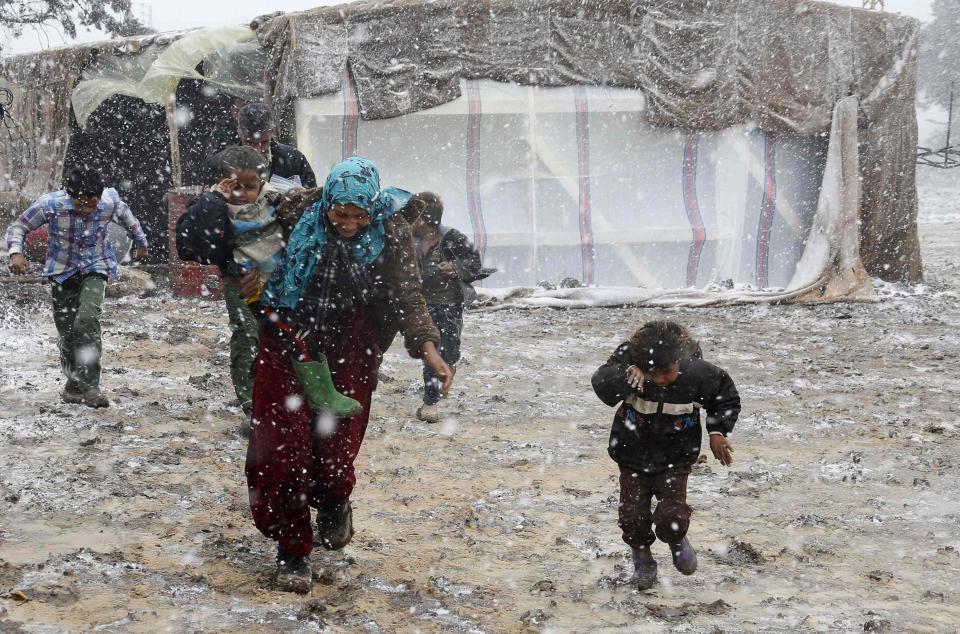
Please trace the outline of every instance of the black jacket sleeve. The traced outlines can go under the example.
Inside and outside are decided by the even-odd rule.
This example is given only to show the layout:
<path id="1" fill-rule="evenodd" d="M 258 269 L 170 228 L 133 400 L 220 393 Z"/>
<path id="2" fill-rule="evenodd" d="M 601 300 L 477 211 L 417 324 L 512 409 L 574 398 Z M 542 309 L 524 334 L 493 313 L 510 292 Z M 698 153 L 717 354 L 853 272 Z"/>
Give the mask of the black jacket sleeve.
<path id="1" fill-rule="evenodd" d="M 313 189 L 318 187 L 316 177 L 305 155 L 298 150 L 295 150 L 298 160 L 297 172 L 300 176 L 303 187 L 307 189 Z"/>
<path id="2" fill-rule="evenodd" d="M 625 343 L 619 346 L 609 360 L 594 373 L 592 379 L 592 385 L 595 392 L 602 402 L 609 406 L 615 406 L 625 399 L 631 390 L 626 381 L 626 370 L 631 364 L 630 343 Z"/>
<path id="3" fill-rule="evenodd" d="M 719 368 L 714 367 L 714 371 L 710 381 L 710 389 L 705 390 L 704 401 L 704 407 L 707 413 L 706 426 L 708 432 L 720 432 L 725 436 L 733 431 L 741 409 L 741 401 L 737 390 L 732 379 L 727 372 Z"/>
<path id="4" fill-rule="evenodd" d="M 444 260 L 449 261 L 453 266 L 460 280 L 468 285 L 482 278 L 481 274 L 482 264 L 480 253 L 463 233 L 455 229 L 451 229 L 445 237 L 442 254 Z"/>
<path id="5" fill-rule="evenodd" d="M 191 199 L 187 205 L 187 211 L 178 219 L 176 229 L 176 243 L 178 255 L 181 259 L 225 267 L 231 262 L 234 237 L 233 230 L 225 200 L 219 193 L 207 192 Z"/>
<path id="6" fill-rule="evenodd" d="M 307 189 L 312 189 L 317 187 L 316 177 L 304 154 L 295 148 L 284 144 L 274 143 L 271 148 L 273 157 L 271 167 L 273 173 L 285 178 L 299 177 L 302 186 Z"/>

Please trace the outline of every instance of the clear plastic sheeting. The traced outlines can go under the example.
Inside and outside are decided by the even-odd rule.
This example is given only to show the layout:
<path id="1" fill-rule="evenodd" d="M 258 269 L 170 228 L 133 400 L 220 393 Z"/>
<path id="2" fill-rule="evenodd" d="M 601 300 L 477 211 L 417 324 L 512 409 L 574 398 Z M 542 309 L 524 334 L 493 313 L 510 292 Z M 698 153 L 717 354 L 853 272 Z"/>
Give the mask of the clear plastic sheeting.
<path id="1" fill-rule="evenodd" d="M 146 102 L 164 104 L 182 79 L 196 79 L 215 84 L 223 91 L 243 97 L 262 95 L 261 76 L 255 69 L 237 60 L 258 62 L 262 71 L 264 58 L 255 40 L 255 33 L 247 27 L 220 27 L 189 32 L 163 49 L 155 48 L 131 57 L 116 55 L 106 56 L 84 72 L 84 79 L 74 89 L 71 100 L 76 117 L 81 126 L 85 126 L 88 118 L 103 101 L 116 94 L 138 98 Z M 212 70 L 208 75 L 203 75 L 196 69 L 202 62 Z"/>
<path id="2" fill-rule="evenodd" d="M 828 137 L 765 133 L 747 124 L 716 132 L 653 128 L 646 122 L 644 95 L 637 91 L 591 87 L 541 88 L 486 81 L 464 81 L 461 98 L 438 107 L 394 119 L 362 121 L 348 81 L 340 93 L 297 103 L 297 142 L 319 172 L 353 153 L 369 157 L 381 167 L 384 181 L 413 191 L 432 190 L 445 202 L 445 223 L 462 229 L 482 250 L 486 264 L 500 270 L 484 284 L 493 287 L 527 286 L 572 277 L 588 285 L 642 287 L 646 289 L 710 288 L 765 289 L 783 292 L 813 283 L 825 267 L 831 249 L 816 253 L 818 263 L 802 269 L 817 272 L 806 277 L 798 272 L 817 213 L 828 155 Z"/>
<path id="3" fill-rule="evenodd" d="M 156 34 L 46 50 L 39 52 L 0 58 L 0 86 L 11 91 L 13 102 L 7 112 L 7 134 L 0 136 L 0 199 L 11 196 L 23 196 L 30 200 L 42 194 L 59 188 L 71 132 L 71 95 L 84 70 L 100 59 L 108 57 L 133 57 L 147 50 L 165 48 L 167 44 L 179 38 L 180 34 Z M 17 214 L 24 208 L 17 206 Z"/>
<path id="4" fill-rule="evenodd" d="M 858 152 L 857 99 L 849 97 L 838 102 L 832 121 L 824 171 L 812 225 L 804 242 L 802 254 L 785 289 L 754 289 L 725 284 L 705 289 L 681 289 L 677 290 L 628 287 L 583 288 L 544 290 L 526 288 L 478 289 L 479 298 L 490 311 L 508 307 L 537 308 L 543 307 L 570 308 L 633 305 L 660 306 L 712 306 L 741 303 L 812 303 L 838 301 L 876 301 L 875 289 L 860 258 L 857 228 L 857 213 L 861 196 Z"/>
<path id="5" fill-rule="evenodd" d="M 658 127 L 716 131 L 754 122 L 762 131 L 810 136 L 827 133 L 837 100 L 850 95 L 858 98 L 862 187 L 861 252 L 870 273 L 891 281 L 920 281 L 922 274 L 916 219 L 915 159 L 916 131 L 915 98 L 919 21 L 907 17 L 806 0 L 606 0 L 599 2 L 568 0 L 374 0 L 280 16 L 259 27 L 258 36 L 272 51 L 267 90 L 278 103 L 317 97 L 338 90 L 338 80 L 348 68 L 356 92 L 359 117 L 372 120 L 403 116 L 463 97 L 461 80 L 485 80 L 536 86 L 603 86 L 640 90 L 647 99 L 649 124 Z"/>

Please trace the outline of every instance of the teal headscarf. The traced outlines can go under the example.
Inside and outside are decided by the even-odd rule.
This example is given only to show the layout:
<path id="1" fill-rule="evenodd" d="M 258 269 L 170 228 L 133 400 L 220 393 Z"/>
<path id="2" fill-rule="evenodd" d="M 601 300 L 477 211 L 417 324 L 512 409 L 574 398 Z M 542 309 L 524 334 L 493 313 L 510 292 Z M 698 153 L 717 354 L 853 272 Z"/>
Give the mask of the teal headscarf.
<path id="1" fill-rule="evenodd" d="M 327 178 L 321 199 L 302 215 L 289 238 L 283 254 L 281 266 L 275 271 L 266 287 L 264 300 L 267 305 L 278 308 L 295 308 L 312 273 L 323 246 L 329 239 L 338 237 L 326 218 L 327 213 L 334 204 L 352 204 L 367 211 L 370 216 L 370 224 L 356 236 L 348 240 L 358 262 L 365 267 L 377 259 L 383 250 L 385 231 L 383 223 L 406 205 L 412 195 L 408 192 L 395 188 L 387 188 L 381 191 L 379 170 L 370 160 L 359 157 L 352 157 L 333 167 Z"/>

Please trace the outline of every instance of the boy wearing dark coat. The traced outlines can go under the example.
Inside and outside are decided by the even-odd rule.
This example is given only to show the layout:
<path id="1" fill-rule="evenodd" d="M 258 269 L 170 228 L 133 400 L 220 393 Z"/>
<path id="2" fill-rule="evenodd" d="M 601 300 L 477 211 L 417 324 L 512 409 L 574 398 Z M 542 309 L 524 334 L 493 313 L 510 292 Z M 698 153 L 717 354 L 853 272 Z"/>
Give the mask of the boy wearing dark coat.
<path id="1" fill-rule="evenodd" d="M 472 283 L 489 276 L 491 270 L 483 268 L 480 253 L 465 235 L 456 229 L 441 224 L 443 213 L 443 201 L 433 192 L 422 192 L 413 198 L 405 213 L 410 223 L 422 284 L 423 295 L 426 300 L 430 315 L 441 336 L 439 352 L 444 361 L 454 369 L 460 358 L 460 344 L 462 332 L 464 307 L 474 302 L 477 298 Z M 424 366 L 423 375 L 424 383 L 423 404 L 416 411 L 417 419 L 430 423 L 439 423 L 440 381 L 429 367 Z"/>
<path id="2" fill-rule="evenodd" d="M 281 194 L 264 182 L 266 167 L 264 157 L 252 148 L 244 146 L 230 146 L 218 155 L 217 183 L 210 191 L 190 200 L 184 220 L 215 219 L 221 224 L 220 231 L 225 234 L 222 243 L 211 242 L 212 249 L 205 259 L 220 266 L 223 276 L 223 292 L 228 314 L 231 333 L 230 346 L 231 376 L 237 397 L 243 411 L 248 417 L 252 409 L 253 363 L 258 347 L 258 321 L 249 304 L 237 289 L 236 279 L 250 270 L 242 264 L 252 261 L 251 256 L 236 244 L 241 242 L 245 225 L 255 226 L 247 235 L 260 238 L 259 242 L 270 247 L 263 255 L 264 260 L 281 248 L 282 238 L 274 207 L 280 203 Z"/>
<path id="3" fill-rule="evenodd" d="M 620 467 L 619 525 L 623 532 L 623 539 L 633 550 L 634 580 L 640 590 L 651 588 L 657 580 L 657 566 L 650 549 L 657 538 L 669 545 L 675 567 L 685 575 L 693 574 L 697 566 L 696 554 L 687 536 L 691 511 L 686 499 L 687 479 L 700 453 L 702 433 L 700 411 L 705 410 L 711 452 L 725 466 L 732 464 L 732 448 L 726 436 L 732 432 L 740 411 L 740 399 L 734 383 L 726 371 L 703 360 L 699 345 L 682 326 L 670 321 L 653 321 L 642 326 L 629 341 L 621 344 L 607 362 L 593 374 L 592 383 L 597 396 L 609 406 L 619 406 L 612 425 L 608 453 Z M 653 496 L 659 501 L 654 511 L 651 506 Z"/>

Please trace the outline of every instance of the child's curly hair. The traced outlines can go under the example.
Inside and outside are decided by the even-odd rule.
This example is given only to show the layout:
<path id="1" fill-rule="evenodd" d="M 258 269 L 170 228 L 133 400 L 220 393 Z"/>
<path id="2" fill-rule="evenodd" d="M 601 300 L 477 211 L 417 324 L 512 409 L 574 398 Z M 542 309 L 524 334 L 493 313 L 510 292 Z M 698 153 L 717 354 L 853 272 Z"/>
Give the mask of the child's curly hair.
<path id="1" fill-rule="evenodd" d="M 699 343 L 688 330 L 678 323 L 667 320 L 649 321 L 635 332 L 630 340 L 631 353 L 633 364 L 642 371 L 656 370 L 661 371 L 668 370 L 673 364 L 689 358 L 698 358 L 702 356 Z"/>

